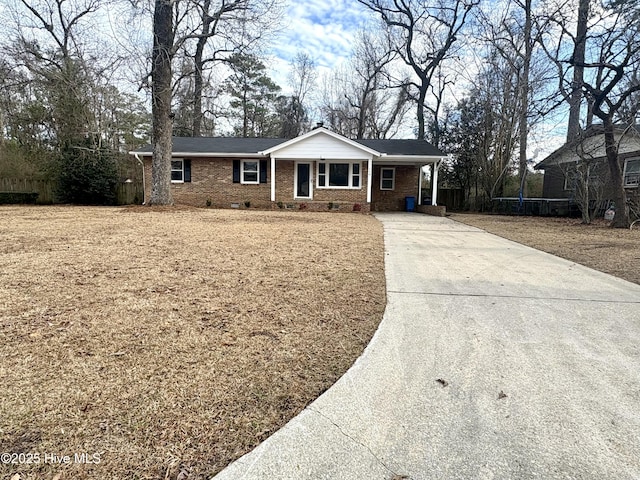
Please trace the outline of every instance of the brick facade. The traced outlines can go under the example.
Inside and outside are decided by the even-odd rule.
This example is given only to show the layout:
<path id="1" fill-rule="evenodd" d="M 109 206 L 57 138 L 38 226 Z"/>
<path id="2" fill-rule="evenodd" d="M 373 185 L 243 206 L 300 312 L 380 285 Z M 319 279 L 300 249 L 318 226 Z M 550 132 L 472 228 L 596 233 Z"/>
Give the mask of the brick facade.
<path id="1" fill-rule="evenodd" d="M 317 188 L 317 162 L 311 161 L 313 170 L 313 196 L 311 200 L 295 198 L 294 186 L 296 161 L 278 160 L 276 164 L 276 206 L 280 208 L 301 208 L 316 211 L 328 211 L 330 206 L 332 211 L 352 211 L 356 210 L 369 213 L 370 208 L 366 200 L 367 165 L 364 161 L 361 166 L 361 187 L 357 189 L 329 189 Z"/>
<path id="2" fill-rule="evenodd" d="M 361 187 L 353 189 L 331 189 L 317 188 L 317 162 L 311 160 L 313 171 L 313 199 L 295 199 L 294 194 L 295 161 L 278 160 L 276 164 L 276 202 L 270 202 L 271 176 L 270 165 L 267 171 L 267 182 L 256 185 L 250 184 L 233 183 L 233 159 L 217 158 L 191 158 L 191 182 L 171 184 L 174 203 L 203 207 L 208 205 L 219 208 L 245 208 L 278 209 L 305 209 L 315 211 L 359 211 L 367 213 L 371 210 L 382 211 L 404 210 L 405 196 L 418 196 L 418 182 L 419 166 L 396 166 L 395 189 L 391 191 L 380 191 L 380 166 L 374 166 L 372 190 L 372 204 L 367 204 L 367 179 L 368 173 L 367 162 L 361 163 Z M 145 180 L 145 199 L 150 198 L 151 180 L 151 159 L 146 156 L 144 160 Z"/>
<path id="3" fill-rule="evenodd" d="M 371 208 L 375 211 L 401 211 L 405 210 L 405 197 L 410 196 L 415 197 L 417 203 L 419 193 L 418 180 L 420 171 L 420 167 L 416 166 L 410 166 L 374 165 L 373 172 L 373 178 L 372 203 Z M 380 190 L 381 174 L 381 168 L 395 168 L 395 181 L 394 190 Z"/>
<path id="4" fill-rule="evenodd" d="M 270 195 L 270 171 L 267 172 L 267 183 L 255 184 L 249 184 L 233 183 L 233 159 L 193 158 L 191 162 L 191 182 L 179 183 L 172 183 L 172 192 L 174 203 L 202 207 L 210 203 L 210 206 L 220 208 L 232 208 L 235 204 L 244 207 L 247 201 L 251 207 L 262 208 L 271 208 Z M 145 198 L 149 198 L 151 185 L 151 158 L 145 158 Z"/>

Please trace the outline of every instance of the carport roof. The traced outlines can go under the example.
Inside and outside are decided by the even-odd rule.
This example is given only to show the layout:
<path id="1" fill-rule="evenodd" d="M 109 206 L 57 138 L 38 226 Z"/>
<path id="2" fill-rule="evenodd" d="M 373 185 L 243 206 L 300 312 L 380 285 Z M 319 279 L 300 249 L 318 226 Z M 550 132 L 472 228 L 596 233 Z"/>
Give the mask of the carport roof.
<path id="1" fill-rule="evenodd" d="M 388 155 L 433 156 L 442 157 L 447 155 L 438 149 L 433 145 L 426 141 L 413 139 L 361 139 L 355 141 L 367 147 Z"/>

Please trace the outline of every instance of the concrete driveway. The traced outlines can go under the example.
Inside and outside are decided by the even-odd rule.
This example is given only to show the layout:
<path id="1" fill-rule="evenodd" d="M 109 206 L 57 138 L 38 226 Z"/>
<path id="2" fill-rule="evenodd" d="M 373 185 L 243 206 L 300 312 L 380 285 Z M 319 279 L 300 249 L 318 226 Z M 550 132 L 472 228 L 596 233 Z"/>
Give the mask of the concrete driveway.
<path id="1" fill-rule="evenodd" d="M 640 479 L 640 286 L 592 270 L 447 219 L 414 214 L 378 214 L 385 227 L 388 303 L 382 324 L 364 354 L 337 383 L 276 434 L 219 474 L 215 479 L 529 479 Z"/>

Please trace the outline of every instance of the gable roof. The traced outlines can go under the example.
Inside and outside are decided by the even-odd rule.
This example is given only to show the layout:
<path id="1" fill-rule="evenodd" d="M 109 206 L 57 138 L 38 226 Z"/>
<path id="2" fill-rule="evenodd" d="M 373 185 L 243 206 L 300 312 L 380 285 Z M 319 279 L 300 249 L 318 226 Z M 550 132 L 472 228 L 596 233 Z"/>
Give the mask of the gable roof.
<path id="1" fill-rule="evenodd" d="M 566 143 L 555 150 L 542 160 L 535 165 L 533 169 L 543 169 L 559 162 L 562 156 L 568 153 L 575 153 L 585 140 L 604 134 L 604 129 L 602 124 L 594 124 L 583 131 L 571 141 Z M 634 125 L 616 124 L 614 127 L 614 134 L 622 134 L 626 133 L 627 136 L 636 135 L 640 135 L 640 125 Z M 595 159 L 602 157 L 595 157 Z"/>
<path id="2" fill-rule="evenodd" d="M 318 127 L 302 135 L 286 141 L 268 149 L 263 152 L 265 154 L 270 154 L 282 150 L 299 143 L 303 142 L 312 137 L 323 135 L 330 137 L 338 141 L 374 156 L 380 156 L 381 152 L 377 151 L 366 146 L 359 142 L 347 138 L 323 127 Z"/>
<path id="3" fill-rule="evenodd" d="M 172 151 L 173 155 L 206 156 L 264 156 L 272 151 L 276 147 L 282 147 L 302 138 L 309 134 L 292 139 L 272 138 L 211 137 L 173 137 L 173 146 Z M 445 157 L 444 153 L 428 142 L 414 139 L 367 139 L 351 140 L 324 129 L 322 130 L 345 140 L 352 145 L 359 144 L 363 150 L 369 150 L 377 156 L 379 154 L 395 156 L 416 156 Z M 129 153 L 141 155 L 152 155 L 154 145 L 149 144 Z"/>

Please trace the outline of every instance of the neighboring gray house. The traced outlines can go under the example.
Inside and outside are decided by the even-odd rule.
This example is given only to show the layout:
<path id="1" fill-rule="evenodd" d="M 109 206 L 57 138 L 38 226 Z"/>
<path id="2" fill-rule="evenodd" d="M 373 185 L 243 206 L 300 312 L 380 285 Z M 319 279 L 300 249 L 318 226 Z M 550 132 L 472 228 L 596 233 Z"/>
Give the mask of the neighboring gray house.
<path id="1" fill-rule="evenodd" d="M 609 169 L 606 159 L 603 130 L 601 125 L 594 125 L 585 131 L 580 139 L 563 145 L 533 167 L 538 170 L 544 170 L 543 197 L 556 199 L 563 198 L 570 199 L 574 197 L 576 186 L 576 173 L 578 165 L 587 163 L 591 166 L 590 175 L 596 178 L 604 179 L 604 197 L 610 199 L 610 192 Z M 629 196 L 639 196 L 640 174 L 640 131 L 637 127 L 630 127 L 616 126 L 615 137 L 618 144 L 620 162 L 623 173 L 623 184 Z"/>

